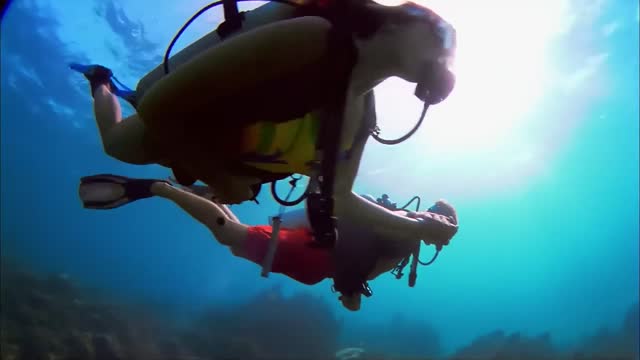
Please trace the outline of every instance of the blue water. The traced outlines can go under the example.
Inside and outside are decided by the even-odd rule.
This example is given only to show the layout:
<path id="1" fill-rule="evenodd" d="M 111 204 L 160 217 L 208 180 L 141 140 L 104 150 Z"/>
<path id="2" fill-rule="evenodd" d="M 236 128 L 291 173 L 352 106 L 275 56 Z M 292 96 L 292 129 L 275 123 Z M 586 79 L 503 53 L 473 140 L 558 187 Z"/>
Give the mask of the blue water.
<path id="1" fill-rule="evenodd" d="M 571 91 L 546 88 L 537 103 L 508 121 L 498 147 L 479 150 L 471 144 L 442 140 L 436 148 L 428 147 L 430 130 L 448 134 L 465 131 L 465 125 L 446 117 L 448 106 L 465 106 L 464 101 L 442 103 L 412 140 L 392 148 L 369 142 L 355 189 L 359 193 L 389 194 L 400 203 L 418 193 L 426 204 L 443 197 L 458 207 L 461 229 L 433 266 L 421 268 L 415 289 L 387 274 L 372 282 L 374 297 L 364 300 L 362 310 L 352 314 L 341 308 L 328 280 L 309 288 L 277 274 L 261 279 L 259 266 L 235 257 L 211 238 L 208 231 L 170 203 L 160 199 L 145 200 L 110 212 L 84 211 L 76 194 L 80 176 L 106 172 L 134 177 L 167 177 L 167 170 L 157 166 L 133 166 L 117 162 L 103 153 L 92 113 L 92 105 L 85 80 L 65 67 L 68 62 L 101 63 L 111 67 L 122 82 L 132 85 L 160 62 L 167 43 L 183 22 L 205 2 L 198 0 L 165 3 L 103 0 L 85 1 L 14 1 L 2 21 L 1 64 L 1 253 L 22 259 L 36 271 L 61 272 L 92 286 L 108 289 L 123 297 L 161 302 L 179 309 L 193 309 L 213 304 L 229 307 L 279 283 L 287 294 L 309 292 L 324 298 L 344 322 L 343 343 L 358 346 L 393 336 L 382 330 L 361 340 L 365 328 L 384 327 L 397 315 L 426 322 L 439 332 L 445 351 L 453 351 L 481 334 L 500 329 L 534 335 L 549 331 L 558 343 L 570 345 L 602 326 L 616 327 L 627 309 L 638 300 L 638 223 L 639 124 L 638 3 L 634 1 L 600 1 L 588 20 L 579 18 L 593 2 L 574 2 L 574 25 L 551 43 L 550 79 L 582 78 Z M 485 123 L 508 102 L 510 89 L 486 86 L 486 106 L 469 113 L 468 126 Z M 241 220 L 250 224 L 264 224 L 278 209 L 266 190 L 260 196 L 261 205 L 247 204 L 232 207 Z M 220 17 L 217 13 L 194 25 L 178 43 L 176 51 L 214 27 Z M 531 149 L 522 161 L 512 158 L 526 139 Z M 404 123 L 408 129 L 419 109 L 413 103 Z M 379 94 L 379 108 L 392 101 Z M 424 257 L 433 251 L 423 247 Z M 133 110 L 123 104 L 126 115 Z"/>

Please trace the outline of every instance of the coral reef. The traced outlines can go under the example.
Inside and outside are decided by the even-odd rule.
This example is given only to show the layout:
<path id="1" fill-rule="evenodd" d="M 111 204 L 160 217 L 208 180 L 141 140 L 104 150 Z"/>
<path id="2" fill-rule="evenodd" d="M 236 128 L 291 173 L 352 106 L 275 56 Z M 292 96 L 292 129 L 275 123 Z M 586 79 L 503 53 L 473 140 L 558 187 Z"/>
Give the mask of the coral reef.
<path id="1" fill-rule="evenodd" d="M 546 360 L 557 359 L 556 351 L 551 342 L 551 338 L 550 334 L 546 333 L 536 337 L 527 337 L 518 333 L 506 334 L 502 331 L 496 331 L 477 338 L 469 345 L 461 349 L 453 356 L 453 360 L 490 359 L 499 360 L 497 359 Z"/>
<path id="2" fill-rule="evenodd" d="M 204 315 L 190 330 L 191 334 L 185 338 L 185 342 L 195 348 L 200 356 L 212 358 L 231 358 L 235 356 L 240 359 L 287 359 L 332 358 L 336 346 L 340 327 L 327 304 L 309 295 L 299 294 L 286 299 L 278 287 L 260 293 L 250 301 L 231 309 L 213 310 Z"/>
<path id="3" fill-rule="evenodd" d="M 40 278 L 12 266 L 3 258 L 2 263 L 0 297 L 2 306 L 0 316 L 1 333 L 0 344 L 0 356 L 2 360 L 21 359 L 109 360 L 128 359 L 139 359 L 141 354 L 158 353 L 153 341 L 164 336 L 162 332 L 163 327 L 152 314 L 146 314 L 138 309 L 127 309 L 114 304 L 103 304 L 92 298 L 90 294 L 79 290 L 66 275 L 61 274 Z"/>
<path id="4" fill-rule="evenodd" d="M 602 329 L 586 339 L 575 349 L 562 350 L 553 345 L 552 338 L 548 332 L 539 336 L 531 337 L 525 336 L 519 333 L 507 334 L 500 330 L 478 337 L 469 345 L 457 351 L 450 360 L 508 360 L 512 359 L 525 360 L 637 360 L 639 356 L 639 329 L 640 319 L 638 313 L 638 302 L 629 309 L 619 328 L 614 330 Z"/>
<path id="5" fill-rule="evenodd" d="M 338 341 L 341 325 L 325 302 L 304 293 L 286 298 L 278 288 L 269 289 L 243 304 L 223 309 L 210 309 L 185 326 L 179 327 L 175 321 L 160 309 L 147 305 L 123 305 L 94 290 L 80 289 L 69 277 L 62 274 L 40 277 L 22 270 L 12 262 L 2 259 L 0 286 L 0 360 L 214 360 L 322 360 L 419 360 L 442 359 L 437 332 L 426 324 L 412 322 L 396 315 L 387 328 L 394 330 L 387 334 L 388 344 L 384 343 L 384 337 L 371 333 L 363 347 L 338 350 Z M 479 337 L 450 356 L 448 360 L 637 360 L 639 339 L 639 311 L 636 303 L 629 310 L 618 328 L 601 330 L 586 338 L 577 349 L 557 349 L 549 333 L 532 337 L 517 333 L 508 334 L 499 330 Z"/>
<path id="6" fill-rule="evenodd" d="M 410 316 L 395 312 L 387 322 L 379 323 L 358 324 L 349 326 L 348 341 L 352 344 L 357 344 L 366 351 L 359 356 L 373 356 L 370 354 L 393 354 L 397 357 L 418 359 L 431 358 L 439 358 L 442 354 L 442 349 L 439 333 L 425 321 L 428 316 Z"/>
<path id="7" fill-rule="evenodd" d="M 628 359 L 637 360 L 640 354 L 639 347 L 640 337 L 639 330 L 640 326 L 639 305 L 637 302 L 627 312 L 619 328 L 615 329 L 610 329 L 602 328 L 594 334 L 586 339 L 581 347 L 575 355 L 574 360 L 599 359 Z"/>
<path id="8" fill-rule="evenodd" d="M 105 360 L 146 359 L 163 360 L 231 359 L 253 360 L 320 359 L 333 358 L 340 326 L 327 305 L 318 299 L 302 294 L 286 298 L 278 288 L 268 290 L 248 302 L 229 309 L 212 309 L 204 314 L 188 328 L 179 328 L 167 317 L 157 311 L 152 311 L 140 306 L 101 302 L 99 295 L 77 287 L 66 275 L 57 275 L 41 278 L 21 270 L 8 260 L 3 259 L 1 277 L 0 360 Z"/>

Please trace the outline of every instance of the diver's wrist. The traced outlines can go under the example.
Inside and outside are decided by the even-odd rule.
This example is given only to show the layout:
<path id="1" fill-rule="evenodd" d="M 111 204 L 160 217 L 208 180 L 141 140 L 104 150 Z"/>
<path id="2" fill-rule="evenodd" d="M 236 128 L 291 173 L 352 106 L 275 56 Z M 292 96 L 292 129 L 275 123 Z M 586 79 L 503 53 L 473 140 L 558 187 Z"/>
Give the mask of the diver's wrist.
<path id="1" fill-rule="evenodd" d="M 407 217 L 413 219 L 417 219 L 417 213 L 413 211 L 407 211 L 405 215 Z"/>

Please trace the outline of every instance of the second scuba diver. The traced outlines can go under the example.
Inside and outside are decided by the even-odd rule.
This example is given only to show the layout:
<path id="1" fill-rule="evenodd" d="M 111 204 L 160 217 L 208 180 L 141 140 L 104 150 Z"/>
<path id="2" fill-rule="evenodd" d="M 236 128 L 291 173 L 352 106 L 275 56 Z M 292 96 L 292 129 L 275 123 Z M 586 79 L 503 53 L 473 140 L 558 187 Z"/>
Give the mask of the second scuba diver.
<path id="1" fill-rule="evenodd" d="M 345 213 L 338 224 L 341 240 L 335 249 L 331 249 L 312 246 L 312 237 L 304 210 L 291 211 L 283 215 L 279 229 L 275 230 L 270 225 L 250 226 L 241 223 L 235 215 L 224 205 L 217 204 L 209 199 L 210 195 L 206 187 L 184 188 L 173 187 L 168 181 L 148 179 L 134 179 L 113 175 L 96 175 L 81 179 L 79 194 L 85 208 L 98 209 L 115 208 L 129 203 L 131 199 L 142 199 L 156 196 L 170 200 L 210 230 L 219 243 L 229 247 L 234 255 L 264 266 L 264 260 L 269 250 L 269 244 L 273 231 L 277 231 L 277 243 L 270 271 L 283 274 L 295 280 L 308 285 L 316 284 L 328 278 L 334 279 L 334 289 L 342 294 L 339 298 L 345 308 L 355 311 L 360 309 L 362 295 L 371 296 L 368 282 L 383 273 L 397 268 L 399 262 L 411 255 L 419 256 L 420 239 L 412 235 L 411 231 L 399 232 L 392 236 L 383 236 L 376 234 L 367 226 L 360 226 L 353 222 L 354 213 Z M 423 242 L 441 247 L 447 245 L 458 229 L 458 220 L 454 208 L 442 199 L 425 212 L 394 211 L 398 216 L 409 217 L 423 223 L 430 230 Z M 122 201 L 107 204 L 101 201 L 106 197 Z M 363 201 L 375 201 L 364 196 Z"/>

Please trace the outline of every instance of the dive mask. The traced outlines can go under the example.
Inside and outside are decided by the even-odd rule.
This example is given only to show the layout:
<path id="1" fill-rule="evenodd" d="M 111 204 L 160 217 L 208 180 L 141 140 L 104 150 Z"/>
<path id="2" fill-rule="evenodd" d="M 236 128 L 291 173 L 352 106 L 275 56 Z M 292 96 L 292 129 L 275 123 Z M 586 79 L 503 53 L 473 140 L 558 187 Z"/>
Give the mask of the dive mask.
<path id="1" fill-rule="evenodd" d="M 455 85 L 455 76 L 450 68 L 453 63 L 456 46 L 456 32 L 453 26 L 444 20 L 432 10 L 417 4 L 409 2 L 403 5 L 410 15 L 417 17 L 427 22 L 430 26 L 431 30 L 438 42 L 439 50 L 441 54 L 437 60 L 427 63 L 424 67 L 418 83 L 415 90 L 415 96 L 422 101 L 432 105 L 440 103 L 448 97 Z"/>

